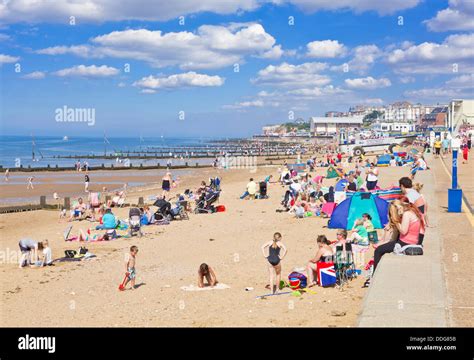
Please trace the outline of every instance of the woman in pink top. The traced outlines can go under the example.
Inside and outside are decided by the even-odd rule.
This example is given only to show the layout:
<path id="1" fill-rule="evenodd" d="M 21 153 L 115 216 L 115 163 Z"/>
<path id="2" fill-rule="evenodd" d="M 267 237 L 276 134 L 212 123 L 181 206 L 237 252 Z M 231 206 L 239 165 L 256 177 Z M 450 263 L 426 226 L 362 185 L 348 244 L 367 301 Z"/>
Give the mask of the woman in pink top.
<path id="1" fill-rule="evenodd" d="M 400 223 L 396 224 L 400 235 L 398 240 L 388 242 L 377 247 L 374 254 L 374 270 L 375 270 L 379 262 L 384 254 L 393 252 L 396 244 L 399 243 L 402 247 L 408 245 L 415 245 L 419 244 L 419 239 L 420 233 L 424 233 L 425 224 L 423 216 L 416 206 L 408 202 L 408 199 L 402 197 L 401 203 L 396 205 L 398 207 L 399 213 L 403 212 Z"/>

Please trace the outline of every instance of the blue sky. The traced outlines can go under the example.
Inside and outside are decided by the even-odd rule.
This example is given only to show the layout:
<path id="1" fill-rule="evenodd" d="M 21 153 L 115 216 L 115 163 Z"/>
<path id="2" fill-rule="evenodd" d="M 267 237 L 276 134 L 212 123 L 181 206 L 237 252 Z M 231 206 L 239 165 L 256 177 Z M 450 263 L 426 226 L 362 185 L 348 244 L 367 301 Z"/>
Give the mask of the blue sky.
<path id="1" fill-rule="evenodd" d="M 109 135 L 192 136 L 245 136 L 259 132 L 262 125 L 321 115 L 328 110 L 344 111 L 356 104 L 382 105 L 401 100 L 429 104 L 446 103 L 453 98 L 473 98 L 474 48 L 474 0 L 433 1 L 409 0 L 380 1 L 376 0 L 193 0 L 158 1 L 90 0 L 86 2 L 11 0 L 0 8 L 1 123 L 4 134 L 73 135 L 101 135 L 105 130 Z M 58 122 L 55 117 L 56 109 L 64 107 L 95 109 L 95 121 L 93 127 L 84 122 Z"/>

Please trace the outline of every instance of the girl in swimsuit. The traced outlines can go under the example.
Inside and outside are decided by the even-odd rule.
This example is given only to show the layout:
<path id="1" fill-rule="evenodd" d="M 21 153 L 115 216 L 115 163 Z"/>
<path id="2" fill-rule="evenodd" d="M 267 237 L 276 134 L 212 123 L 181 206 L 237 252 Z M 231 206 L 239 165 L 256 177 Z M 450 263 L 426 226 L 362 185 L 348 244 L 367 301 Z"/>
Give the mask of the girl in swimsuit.
<path id="1" fill-rule="evenodd" d="M 270 284 L 269 286 L 274 295 L 277 291 L 278 287 L 281 280 L 281 260 L 286 256 L 287 250 L 285 246 L 281 241 L 282 235 L 278 232 L 276 232 L 273 237 L 273 240 L 266 243 L 261 247 L 263 255 L 268 261 L 268 265 L 270 276 Z"/>

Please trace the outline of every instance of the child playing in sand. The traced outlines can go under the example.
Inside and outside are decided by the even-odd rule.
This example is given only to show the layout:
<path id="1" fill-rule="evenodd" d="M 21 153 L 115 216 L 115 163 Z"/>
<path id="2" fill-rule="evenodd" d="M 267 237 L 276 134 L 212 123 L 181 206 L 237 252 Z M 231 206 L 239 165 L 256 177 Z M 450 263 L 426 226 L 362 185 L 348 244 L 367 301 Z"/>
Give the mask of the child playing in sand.
<path id="1" fill-rule="evenodd" d="M 49 242 L 46 238 L 46 240 L 42 241 L 42 255 L 37 257 L 40 258 L 34 262 L 33 266 L 39 267 L 50 266 L 54 265 L 52 262 L 52 254 L 51 249 L 49 246 Z"/>
<path id="2" fill-rule="evenodd" d="M 204 278 L 206 278 L 208 284 L 207 285 L 208 286 L 214 286 L 218 283 L 215 272 L 214 271 L 208 264 L 204 263 L 202 263 L 199 268 L 198 273 L 198 284 L 199 288 L 204 288 L 202 287 L 206 286 L 204 283 Z"/>
<path id="3" fill-rule="evenodd" d="M 120 285 L 119 288 L 120 291 L 124 291 L 129 281 L 131 285 L 131 289 L 134 290 L 135 288 L 135 284 L 136 272 L 135 268 L 136 262 L 136 256 L 138 252 L 138 247 L 136 246 L 131 246 L 130 249 L 130 253 L 128 257 L 127 256 L 126 267 L 126 278 L 125 282 Z"/>
<path id="4" fill-rule="evenodd" d="M 267 285 L 272 291 L 275 295 L 281 279 L 281 260 L 286 256 L 287 250 L 285 246 L 281 241 L 282 235 L 278 232 L 276 232 L 273 237 L 273 240 L 266 243 L 262 246 L 262 252 L 264 257 L 268 260 L 269 266 L 268 265 L 270 276 L 270 285 Z M 283 250 L 283 252 L 280 251 Z"/>

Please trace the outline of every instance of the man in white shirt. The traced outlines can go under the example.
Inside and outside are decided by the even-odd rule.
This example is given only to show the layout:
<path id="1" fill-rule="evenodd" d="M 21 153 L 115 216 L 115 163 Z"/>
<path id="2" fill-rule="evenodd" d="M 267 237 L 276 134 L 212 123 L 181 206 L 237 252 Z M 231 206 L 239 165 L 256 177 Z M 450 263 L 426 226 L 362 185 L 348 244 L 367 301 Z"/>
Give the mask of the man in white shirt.
<path id="1" fill-rule="evenodd" d="M 410 203 L 416 205 L 414 206 L 421 207 L 422 205 L 422 198 L 419 192 L 412 188 L 413 184 L 411 179 L 407 177 L 402 177 L 399 181 L 399 185 L 402 192 L 408 199 Z"/>

